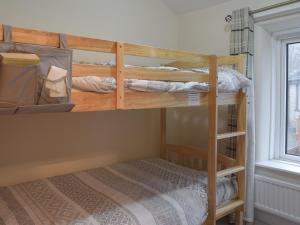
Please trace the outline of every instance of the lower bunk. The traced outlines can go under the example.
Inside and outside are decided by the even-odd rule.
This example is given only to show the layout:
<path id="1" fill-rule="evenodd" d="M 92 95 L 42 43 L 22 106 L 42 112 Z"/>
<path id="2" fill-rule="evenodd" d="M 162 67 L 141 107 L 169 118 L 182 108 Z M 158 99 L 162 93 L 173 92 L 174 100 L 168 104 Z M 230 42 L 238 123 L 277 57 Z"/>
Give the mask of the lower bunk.
<path id="1" fill-rule="evenodd" d="M 0 225 L 7 225 L 50 225 L 54 224 L 58 225 L 69 224 L 110 225 L 196 225 L 203 224 L 207 216 L 208 209 L 207 202 L 207 173 L 185 167 L 160 159 L 149 159 L 127 162 L 67 175 L 54 177 L 16 185 L 0 188 Z M 218 207 L 225 205 L 237 197 L 237 186 L 235 178 L 224 177 L 217 180 L 217 203 Z"/>

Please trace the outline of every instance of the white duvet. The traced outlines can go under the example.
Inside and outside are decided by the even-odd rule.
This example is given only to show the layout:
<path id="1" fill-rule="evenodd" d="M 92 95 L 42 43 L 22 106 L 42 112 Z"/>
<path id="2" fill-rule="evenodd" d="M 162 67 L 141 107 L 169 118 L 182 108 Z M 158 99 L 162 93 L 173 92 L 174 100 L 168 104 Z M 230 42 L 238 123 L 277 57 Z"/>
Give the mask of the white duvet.
<path id="1" fill-rule="evenodd" d="M 208 83 L 200 82 L 179 82 L 159 81 L 147 80 L 129 79 L 125 79 L 125 88 L 131 90 L 147 92 L 202 92 L 208 91 L 209 85 Z M 88 91 L 102 93 L 109 93 L 115 91 L 116 87 L 116 80 L 112 77 L 102 78 L 104 77 L 87 76 L 82 77 L 74 77 L 72 80 L 72 87 L 79 90 L 84 91 Z M 248 87 L 250 85 L 251 81 L 237 71 L 226 67 L 219 67 L 218 74 L 218 88 L 219 92 L 236 92 L 241 89 Z M 196 68 L 188 70 L 179 70 L 178 68 L 170 67 L 147 67 L 147 69 L 156 69 L 167 71 L 176 71 L 195 72 L 208 73 L 208 68 Z M 134 66 L 126 66 L 127 68 Z"/>

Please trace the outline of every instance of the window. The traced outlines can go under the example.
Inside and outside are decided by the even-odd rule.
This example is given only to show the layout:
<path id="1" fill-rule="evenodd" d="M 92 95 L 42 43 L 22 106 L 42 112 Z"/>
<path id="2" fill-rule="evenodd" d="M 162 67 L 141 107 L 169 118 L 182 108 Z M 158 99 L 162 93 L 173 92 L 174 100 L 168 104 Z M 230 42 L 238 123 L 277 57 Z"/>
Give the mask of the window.
<path id="1" fill-rule="evenodd" d="M 280 90 L 280 116 L 281 125 L 280 128 L 280 138 L 279 153 L 276 158 L 300 161 L 300 35 L 298 39 L 292 38 L 288 38 L 281 41 L 280 74 L 280 84 L 279 82 Z"/>
<path id="2" fill-rule="evenodd" d="M 300 156 L 300 40 L 298 41 L 294 41 L 285 43 L 286 53 L 286 135 L 285 154 L 295 156 Z"/>

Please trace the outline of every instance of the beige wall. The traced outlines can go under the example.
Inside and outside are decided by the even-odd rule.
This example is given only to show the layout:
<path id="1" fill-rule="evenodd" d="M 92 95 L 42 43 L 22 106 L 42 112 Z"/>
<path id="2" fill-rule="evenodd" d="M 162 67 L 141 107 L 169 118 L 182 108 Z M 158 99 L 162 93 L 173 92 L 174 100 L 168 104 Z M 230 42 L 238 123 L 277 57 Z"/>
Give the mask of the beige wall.
<path id="1" fill-rule="evenodd" d="M 213 7 L 178 16 L 174 15 L 167 7 L 158 0 L 116 0 L 112 1 L 98 0 L 25 0 L 0 1 L 0 23 L 42 29 L 51 31 L 98 37 L 105 39 L 133 42 L 170 48 L 178 48 L 205 53 L 222 54 L 229 54 L 229 31 L 227 25 L 224 21 L 224 17 L 234 9 L 249 5 L 253 9 L 278 1 L 254 0 L 235 0 Z M 73 114 L 54 114 L 19 116 L 12 117 L 8 116 L 0 117 L 0 167 L 5 167 L 24 164 L 37 165 L 54 162 L 73 161 L 88 158 L 99 159 L 99 163 L 120 161 L 135 158 L 158 156 L 159 138 L 159 117 L 158 110 L 144 110 L 140 111 L 106 112 Z M 203 108 L 169 110 L 169 131 L 168 139 L 181 144 L 192 144 L 206 149 L 207 131 L 207 109 Z M 90 55 L 89 60 L 100 61 L 106 58 L 97 54 Z M 77 60 L 85 59 L 87 55 L 76 55 Z M 226 121 L 222 120 L 221 128 L 226 125 Z M 6 170 L 1 169 L 0 175 L 5 174 Z M 94 160 L 91 166 L 95 165 Z"/>
<path id="2" fill-rule="evenodd" d="M 158 110 L 144 110 L 140 111 L 107 112 L 91 113 L 67 114 L 54 114 L 19 116 L 6 116 L 0 117 L 0 167 L 4 167 L 24 164 L 37 165 L 34 163 L 45 162 L 49 163 L 89 157 L 93 158 L 101 156 L 100 160 L 108 157 L 110 162 L 138 158 L 157 156 L 159 147 L 159 125 Z M 0 1 L 0 23 L 66 33 L 97 37 L 105 39 L 141 43 L 170 48 L 177 48 L 177 17 L 163 4 L 158 0 L 116 0 L 112 1 L 100 0 L 14 0 Z M 102 60 L 97 58 L 93 55 L 95 61 Z"/>

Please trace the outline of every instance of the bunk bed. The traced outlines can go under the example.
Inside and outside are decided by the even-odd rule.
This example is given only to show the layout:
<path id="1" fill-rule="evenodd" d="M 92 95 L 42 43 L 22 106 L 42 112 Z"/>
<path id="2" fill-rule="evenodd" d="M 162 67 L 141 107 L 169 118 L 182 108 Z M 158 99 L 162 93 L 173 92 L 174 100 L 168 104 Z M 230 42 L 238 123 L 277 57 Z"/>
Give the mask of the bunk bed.
<path id="1" fill-rule="evenodd" d="M 162 220 L 159 224 L 169 224 L 168 221 L 173 221 L 172 224 L 193 224 L 200 221 L 207 225 L 215 225 L 217 220 L 231 213 L 236 213 L 236 224 L 242 225 L 245 195 L 246 117 L 247 97 L 244 91 L 224 93 L 218 93 L 218 65 L 234 66 L 240 73 L 244 73 L 244 56 L 210 56 L 193 53 L 118 42 L 70 35 L 64 35 L 68 49 L 76 49 L 88 51 L 114 54 L 116 59 L 116 65 L 72 64 L 72 77 L 113 77 L 116 81 L 116 89 L 108 93 L 99 93 L 72 89 L 72 100 L 75 106 L 71 112 L 80 112 L 160 108 L 160 135 L 161 159 L 151 160 L 143 160 L 119 164 L 109 167 L 91 170 L 73 175 L 68 175 L 12 186 L 0 188 L 0 224 L 6 224 L 1 217 L 4 213 L 10 222 L 14 220 L 22 221 L 22 212 L 26 211 L 37 220 L 38 214 L 36 216 L 28 204 L 23 209 L 14 197 L 9 202 L 9 193 L 19 193 L 27 197 L 29 203 L 32 196 L 38 198 L 49 197 L 48 201 L 55 196 L 45 192 L 38 192 L 45 182 L 52 187 L 56 185 L 65 190 L 65 195 L 79 195 L 73 201 L 91 201 L 85 203 L 87 208 L 93 204 L 105 204 L 109 205 L 105 212 L 111 209 L 118 214 L 122 215 L 122 210 L 127 212 L 122 221 L 112 217 L 107 213 L 100 224 L 113 224 L 114 219 L 120 224 L 141 224 L 135 216 L 128 216 L 130 210 L 121 208 L 123 205 L 115 201 L 113 205 L 104 201 L 97 202 L 100 197 L 93 197 L 86 192 L 80 192 L 85 188 L 94 193 L 98 187 L 93 186 L 103 175 L 104 171 L 123 177 L 126 171 L 130 171 L 134 174 L 126 177 L 130 179 L 131 187 L 124 183 L 114 184 L 119 187 L 123 185 L 134 189 L 133 183 L 138 183 L 142 187 L 147 180 L 143 179 L 142 172 L 148 177 L 153 177 L 164 196 L 156 194 L 158 188 L 150 186 L 156 184 L 146 184 L 156 190 L 147 195 L 145 201 L 158 198 L 171 199 L 170 195 L 178 189 L 178 184 L 183 185 L 180 189 L 187 193 L 188 202 L 183 203 L 190 211 L 197 214 L 198 207 L 190 203 L 203 193 L 202 206 L 206 209 L 197 215 L 186 215 L 192 222 L 179 222 L 174 219 L 177 215 L 170 213 L 170 217 L 166 216 L 169 208 L 164 208 L 164 205 L 157 205 L 161 214 L 156 216 Z M 194 107 L 203 106 L 208 107 L 208 149 L 204 152 L 196 148 L 170 144 L 166 142 L 166 135 L 167 129 L 166 122 L 167 108 L 176 107 Z M 147 92 L 126 89 L 126 79 L 181 82 L 197 82 L 209 84 L 207 91 L 191 92 Z M 46 46 L 56 48 L 60 47 L 60 34 L 56 33 L 13 27 L 12 32 L 12 42 Z M 237 105 L 238 121 L 237 132 L 218 134 L 218 108 L 222 105 Z M 132 56 L 148 58 L 172 60 L 165 66 L 183 69 L 174 71 L 153 69 L 142 67 L 125 67 L 125 56 Z M 237 138 L 237 153 L 234 159 L 218 152 L 218 141 L 230 138 Z M 78 220 L 73 222 L 92 224 L 93 210 L 90 215 L 83 214 L 75 210 L 76 206 L 66 203 L 65 207 L 70 211 L 64 212 L 90 218 L 85 221 Z M 222 180 L 229 185 L 230 195 L 222 201 L 217 193 L 221 191 L 218 186 L 225 186 Z M 208 67 L 208 73 L 185 71 L 186 68 L 204 67 Z M 131 201 L 135 200 L 140 203 L 141 199 L 135 196 L 122 194 L 120 189 L 118 194 Z M 116 193 L 107 190 L 108 185 L 101 185 L 106 191 L 103 195 L 112 194 L 116 199 Z M 45 209 L 56 210 L 54 201 L 52 206 L 36 209 L 40 212 Z M 0 41 L 4 40 L 3 27 L 0 25 Z M 74 177 L 81 177 L 81 181 L 72 186 Z M 16 214 L 9 210 L 8 202 L 13 206 Z M 79 192 L 68 190 L 68 188 L 78 187 Z M 53 199 L 60 200 L 63 190 Z M 93 183 L 83 187 L 83 180 Z M 236 173 L 236 180 L 232 181 L 229 177 Z M 51 223 L 51 218 L 44 219 L 45 224 Z M 160 170 L 162 174 L 155 176 L 156 170 Z M 65 224 L 66 220 L 60 218 L 61 224 Z M 206 169 L 207 173 L 198 172 Z M 236 195 L 232 194 L 235 188 Z M 39 208 L 36 204 L 33 208 Z M 136 166 L 136 170 L 131 169 Z M 27 189 L 27 193 L 23 190 Z"/>

